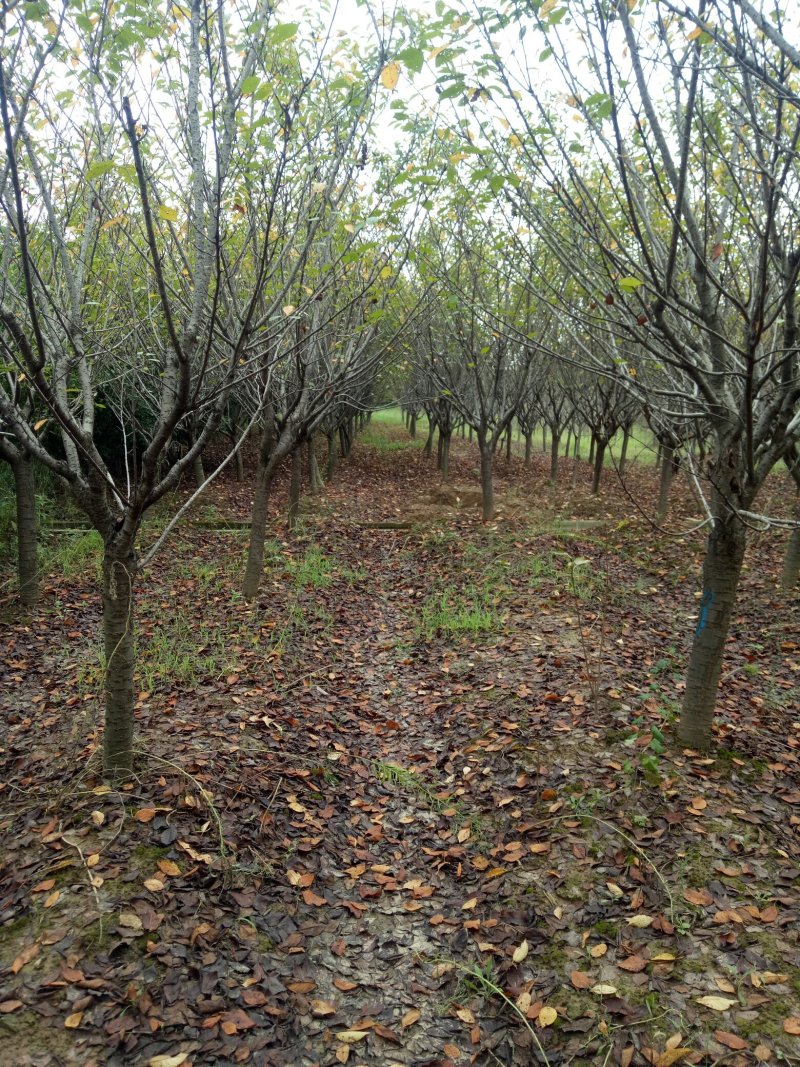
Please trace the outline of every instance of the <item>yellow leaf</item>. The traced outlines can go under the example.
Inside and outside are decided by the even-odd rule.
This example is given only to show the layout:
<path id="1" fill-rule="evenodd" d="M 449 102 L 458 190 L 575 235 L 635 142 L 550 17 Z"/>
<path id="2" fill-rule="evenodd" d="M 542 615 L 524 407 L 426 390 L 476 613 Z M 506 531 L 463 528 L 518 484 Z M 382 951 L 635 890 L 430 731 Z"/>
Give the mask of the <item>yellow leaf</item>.
<path id="1" fill-rule="evenodd" d="M 668 1049 L 659 1055 L 656 1061 L 656 1067 L 670 1067 L 691 1053 L 691 1048 L 675 1048 L 673 1049 Z"/>
<path id="2" fill-rule="evenodd" d="M 178 865 L 173 860 L 166 859 L 159 860 L 157 865 L 159 870 L 165 875 L 173 877 L 177 877 L 181 875 L 181 871 Z"/>
<path id="3" fill-rule="evenodd" d="M 557 1020 L 558 1016 L 556 1009 L 550 1006 L 545 1006 L 540 1011 L 538 1017 L 538 1022 L 541 1027 L 546 1027 L 552 1025 Z"/>
<path id="4" fill-rule="evenodd" d="M 701 1005 L 716 1011 L 726 1011 L 737 1004 L 736 1000 L 715 996 L 703 996 L 705 997 L 696 998 L 696 1002 Z"/>
<path id="5" fill-rule="evenodd" d="M 305 812 L 305 808 L 296 801 L 291 801 L 288 806 L 293 810 L 299 813 Z M 289 316 L 295 312 L 296 308 L 294 305 L 288 304 L 282 308 L 284 315 Z"/>
<path id="6" fill-rule="evenodd" d="M 161 1054 L 152 1057 L 148 1062 L 148 1067 L 180 1067 L 188 1059 L 188 1053 L 178 1053 L 173 1055 Z"/>
<path id="7" fill-rule="evenodd" d="M 385 280 L 391 277 L 393 272 L 392 268 L 389 266 L 384 266 L 380 272 L 380 278 Z M 469 836 L 469 828 L 464 828 L 459 832 L 458 841 L 466 840 Z M 461 835 L 466 831 L 466 836 L 462 839 Z"/>
<path id="8" fill-rule="evenodd" d="M 36 433 L 47 423 L 48 419 L 40 419 L 35 423 L 33 428 Z"/>
<path id="9" fill-rule="evenodd" d="M 652 917 L 640 914 L 630 917 L 627 921 L 629 925 L 638 928 L 642 928 L 649 927 L 653 921 Z"/>
<path id="10" fill-rule="evenodd" d="M 165 221 L 174 222 L 178 221 L 178 211 L 174 208 L 163 205 L 159 205 L 158 210 L 158 216 Z"/>
<path id="11" fill-rule="evenodd" d="M 608 950 L 608 945 L 605 943 L 601 943 L 594 946 L 590 949 L 590 955 L 594 958 L 599 958 L 605 955 Z"/>
<path id="12" fill-rule="evenodd" d="M 416 1009 L 411 1009 L 402 1017 L 401 1026 L 404 1029 L 409 1027 L 418 1021 L 421 1016 L 421 1012 Z"/>
<path id="13" fill-rule="evenodd" d="M 474 909 L 477 905 L 477 898 L 471 898 L 462 905 L 462 910 L 470 910 Z"/>
<path id="14" fill-rule="evenodd" d="M 527 957 L 529 950 L 529 945 L 527 940 L 523 940 L 519 946 L 514 951 L 512 958 L 514 963 L 521 963 Z"/>
<path id="15" fill-rule="evenodd" d="M 368 1031 L 350 1030 L 336 1033 L 335 1036 L 337 1040 L 347 1045 L 354 1044 L 363 1040 L 368 1036 Z"/>
<path id="16" fill-rule="evenodd" d="M 100 226 L 100 232 L 103 232 L 123 222 L 127 217 L 126 215 L 122 214 L 108 219 Z"/>
<path id="17" fill-rule="evenodd" d="M 380 80 L 383 87 L 389 90 L 394 90 L 398 83 L 400 71 L 400 66 L 398 62 L 394 61 L 385 66 L 380 75 Z"/>
<path id="18" fill-rule="evenodd" d="M 557 0 L 545 0 L 539 12 L 540 18 L 546 18 L 554 8 L 556 4 Z"/>
<path id="19" fill-rule="evenodd" d="M 139 916 L 132 912 L 122 912 L 119 917 L 119 925 L 127 929 L 135 930 L 141 932 L 143 929 L 143 924 Z"/>
<path id="20" fill-rule="evenodd" d="M 84 1013 L 81 1011 L 69 1015 L 64 1021 L 64 1025 L 66 1028 L 73 1029 L 79 1027 Z"/>
<path id="21" fill-rule="evenodd" d="M 164 883 L 157 878 L 153 877 L 144 880 L 143 884 L 145 888 L 152 892 L 158 892 L 164 889 Z"/>
<path id="22" fill-rule="evenodd" d="M 615 996 L 617 993 L 617 989 L 615 986 L 608 984 L 600 983 L 591 987 L 591 992 L 600 996 Z"/>
<path id="23" fill-rule="evenodd" d="M 701 27 L 695 27 L 688 35 L 688 40 L 693 41 L 700 37 L 704 31 L 703 31 Z"/>

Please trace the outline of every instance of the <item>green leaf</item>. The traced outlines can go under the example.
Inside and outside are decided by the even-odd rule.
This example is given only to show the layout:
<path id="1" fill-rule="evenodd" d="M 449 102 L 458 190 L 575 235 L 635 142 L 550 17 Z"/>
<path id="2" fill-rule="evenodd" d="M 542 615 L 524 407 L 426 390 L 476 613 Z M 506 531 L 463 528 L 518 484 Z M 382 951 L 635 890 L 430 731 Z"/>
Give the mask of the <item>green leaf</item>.
<path id="1" fill-rule="evenodd" d="M 410 70 L 415 73 L 421 73 L 424 63 L 424 54 L 421 48 L 415 47 L 408 47 L 398 54 L 397 59 L 405 65 Z"/>
<path id="2" fill-rule="evenodd" d="M 505 175 L 494 175 L 489 180 L 489 186 L 493 193 L 497 193 L 501 191 L 505 183 L 506 179 Z"/>
<path id="3" fill-rule="evenodd" d="M 295 23 L 282 23 L 271 28 L 268 33 L 268 37 L 273 44 L 279 44 L 290 40 L 298 33 L 299 24 Z"/>
<path id="4" fill-rule="evenodd" d="M 113 161 L 101 161 L 93 164 L 89 167 L 86 173 L 86 179 L 91 181 L 104 175 L 113 169 L 115 165 Z"/>
<path id="5" fill-rule="evenodd" d="M 628 276 L 619 279 L 618 286 L 625 292 L 633 292 L 644 283 L 636 277 Z"/>
<path id="6" fill-rule="evenodd" d="M 164 205 L 160 205 L 158 208 L 158 216 L 165 221 L 174 222 L 178 221 L 178 211 L 174 208 Z"/>
<path id="7" fill-rule="evenodd" d="M 259 76 L 255 75 L 251 75 L 244 80 L 241 89 L 242 95 L 248 96 L 253 94 L 258 87 L 261 80 Z"/>

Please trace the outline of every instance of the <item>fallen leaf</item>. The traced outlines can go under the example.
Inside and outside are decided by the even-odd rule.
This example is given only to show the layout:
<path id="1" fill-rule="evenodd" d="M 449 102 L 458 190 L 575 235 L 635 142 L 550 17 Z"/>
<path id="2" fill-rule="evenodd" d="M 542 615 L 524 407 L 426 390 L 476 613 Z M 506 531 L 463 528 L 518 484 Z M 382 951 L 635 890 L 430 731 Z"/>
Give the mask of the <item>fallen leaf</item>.
<path id="1" fill-rule="evenodd" d="M 687 902 L 697 906 L 706 906 L 710 905 L 714 902 L 714 898 L 708 890 L 704 889 L 687 888 L 683 893 L 683 897 Z"/>
<path id="2" fill-rule="evenodd" d="M 608 945 L 605 943 L 599 943 L 591 948 L 589 953 L 592 958 L 599 958 L 605 955 L 608 950 Z"/>
<path id="3" fill-rule="evenodd" d="M 135 820 L 141 823 L 148 823 L 154 819 L 157 813 L 156 808 L 142 808 L 137 811 L 134 816 Z"/>
<path id="4" fill-rule="evenodd" d="M 733 1050 L 742 1050 L 748 1047 L 747 1042 L 739 1036 L 730 1032 L 719 1030 L 714 1031 L 714 1038 L 720 1043 Z"/>
<path id="5" fill-rule="evenodd" d="M 302 895 L 304 902 L 308 905 L 318 907 L 326 906 L 327 902 L 325 898 L 316 894 L 311 889 L 306 889 Z"/>
<path id="6" fill-rule="evenodd" d="M 592 986 L 593 982 L 592 978 L 585 972 L 576 970 L 571 972 L 570 979 L 573 986 L 577 989 L 588 989 Z"/>
<path id="7" fill-rule="evenodd" d="M 342 978 L 338 977 L 333 980 L 333 985 L 342 992 L 349 992 L 358 987 L 358 983 Z"/>
<path id="8" fill-rule="evenodd" d="M 693 1049 L 687 1048 L 666 1049 L 663 1053 L 659 1054 L 655 1062 L 656 1067 L 671 1067 L 690 1054 Z"/>
<path id="9" fill-rule="evenodd" d="M 793 1035 L 800 1036 L 800 1017 L 796 1016 L 797 1017 L 790 1017 L 784 1020 L 783 1025 L 784 1032 Z"/>
<path id="10" fill-rule="evenodd" d="M 600 996 L 615 996 L 618 991 L 616 987 L 609 984 L 599 983 L 591 987 L 591 992 Z"/>
<path id="11" fill-rule="evenodd" d="M 179 1067 L 188 1059 L 188 1053 L 182 1052 L 172 1055 L 164 1054 L 160 1054 L 153 1057 L 148 1061 L 148 1067 Z"/>
<path id="12" fill-rule="evenodd" d="M 462 905 L 462 910 L 471 910 L 476 907 L 478 902 L 476 898 L 471 898 Z"/>
<path id="13" fill-rule="evenodd" d="M 696 999 L 696 1003 L 716 1011 L 727 1011 L 738 1002 L 735 1000 L 714 996 L 704 996 Z"/>
<path id="14" fill-rule="evenodd" d="M 632 926 L 638 928 L 646 928 L 653 924 L 653 917 L 641 914 L 640 914 L 629 917 L 626 922 Z"/>
<path id="15" fill-rule="evenodd" d="M 348 1045 L 354 1044 L 363 1040 L 368 1036 L 369 1031 L 363 1030 L 347 1030 L 339 1032 L 334 1035 L 337 1040 Z"/>
<path id="16" fill-rule="evenodd" d="M 541 1027 L 546 1027 L 551 1025 L 558 1019 L 558 1013 L 556 1009 L 550 1006 L 543 1006 L 538 1015 L 538 1022 Z"/>
<path id="17" fill-rule="evenodd" d="M 411 1026 L 419 1020 L 421 1016 L 421 1012 L 416 1009 L 411 1009 L 406 1012 L 402 1018 L 401 1023 L 402 1028 L 405 1029 Z"/>
<path id="18" fill-rule="evenodd" d="M 181 870 L 177 864 L 173 861 L 168 859 L 160 859 L 157 864 L 159 870 L 164 874 L 171 877 L 177 877 L 181 875 Z"/>
<path id="19" fill-rule="evenodd" d="M 529 945 L 527 940 L 523 940 L 520 944 L 514 951 L 512 957 L 514 963 L 520 963 L 524 961 L 528 954 L 529 950 Z"/>
<path id="20" fill-rule="evenodd" d="M 119 925 L 125 928 L 138 931 L 143 931 L 143 923 L 140 917 L 135 912 L 122 912 L 119 917 Z"/>
<path id="21" fill-rule="evenodd" d="M 617 962 L 617 967 L 625 971 L 633 973 L 638 973 L 644 970 L 648 966 L 649 961 L 643 957 L 638 955 L 633 955 L 621 961 Z"/>
<path id="22" fill-rule="evenodd" d="M 40 950 L 39 944 L 34 942 L 23 949 L 14 960 L 10 968 L 13 974 L 17 974 L 25 966 L 37 956 Z"/>
<path id="23" fill-rule="evenodd" d="M 0 1002 L 0 1014 L 8 1014 L 17 1010 L 23 1006 L 23 1002 L 19 1000 L 9 1000 Z"/>
<path id="24" fill-rule="evenodd" d="M 332 1002 L 320 999 L 312 999 L 310 1002 L 310 1006 L 313 1014 L 319 1016 L 325 1016 L 335 1014 L 338 1009 Z"/>
<path id="25" fill-rule="evenodd" d="M 79 1011 L 71 1014 L 64 1019 L 64 1027 L 70 1029 L 74 1029 L 80 1026 L 83 1016 L 83 1012 Z"/>

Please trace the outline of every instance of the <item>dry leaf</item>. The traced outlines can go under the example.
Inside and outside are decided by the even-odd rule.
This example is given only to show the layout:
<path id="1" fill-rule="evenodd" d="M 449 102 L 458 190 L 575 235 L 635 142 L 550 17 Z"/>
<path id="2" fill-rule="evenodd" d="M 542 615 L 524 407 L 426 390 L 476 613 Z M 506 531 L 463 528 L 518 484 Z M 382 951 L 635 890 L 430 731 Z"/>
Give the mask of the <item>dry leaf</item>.
<path id="1" fill-rule="evenodd" d="M 605 943 L 599 943 L 591 948 L 589 953 L 592 958 L 599 958 L 605 955 L 608 950 L 608 945 Z"/>
<path id="2" fill-rule="evenodd" d="M 644 970 L 650 961 L 638 955 L 633 955 L 617 963 L 618 968 L 633 973 L 638 973 Z"/>
<path id="3" fill-rule="evenodd" d="M 627 923 L 632 926 L 638 928 L 645 928 L 650 926 L 654 921 L 652 917 L 647 915 L 639 914 L 628 918 Z"/>
<path id="4" fill-rule="evenodd" d="M 404 1013 L 406 1014 L 402 1017 L 401 1024 L 402 1028 L 405 1029 L 411 1026 L 419 1020 L 421 1016 L 421 1012 L 416 1009 L 412 1009 Z"/>
<path id="5" fill-rule="evenodd" d="M 719 1030 L 714 1031 L 714 1038 L 720 1043 L 733 1050 L 742 1050 L 748 1047 L 747 1042 L 739 1036 L 730 1032 Z"/>
<path id="6" fill-rule="evenodd" d="M 316 894 L 311 889 L 307 889 L 303 892 L 302 896 L 305 903 L 311 906 L 320 907 L 324 906 L 328 903 L 325 898 Z"/>
<path id="7" fill-rule="evenodd" d="M 790 1017 L 784 1020 L 783 1025 L 784 1032 L 796 1036 L 800 1036 L 800 1017 Z"/>
<path id="8" fill-rule="evenodd" d="M 332 1002 L 320 999 L 311 999 L 310 1004 L 311 1010 L 314 1015 L 321 1016 L 331 1015 L 336 1013 L 338 1009 Z"/>
<path id="9" fill-rule="evenodd" d="M 591 992 L 600 996 L 615 996 L 618 991 L 616 987 L 609 984 L 600 983 L 591 987 Z"/>
<path id="10" fill-rule="evenodd" d="M 526 959 L 529 951 L 529 945 L 527 940 L 523 940 L 518 947 L 514 950 L 512 958 L 514 963 L 520 963 Z"/>
<path id="11" fill-rule="evenodd" d="M 543 1006 L 538 1015 L 538 1024 L 542 1027 L 546 1027 L 552 1025 L 557 1020 L 558 1016 L 556 1009 L 550 1006 Z"/>
<path id="12" fill-rule="evenodd" d="M 708 890 L 704 889 L 687 888 L 683 893 L 683 897 L 687 902 L 697 906 L 706 906 L 710 905 L 714 902 L 714 898 Z"/>
<path id="13" fill-rule="evenodd" d="M 655 1062 L 656 1067 L 671 1067 L 690 1054 L 693 1049 L 687 1048 L 666 1049 L 663 1053 L 659 1054 Z"/>
<path id="14" fill-rule="evenodd" d="M 17 1010 L 23 1006 L 23 1002 L 19 1000 L 9 1000 L 0 1002 L 0 1014 L 8 1014 Z"/>
<path id="15" fill-rule="evenodd" d="M 358 983 L 342 978 L 338 977 L 333 980 L 333 985 L 342 992 L 349 992 L 358 987 Z"/>
<path id="16" fill-rule="evenodd" d="M 149 823 L 155 817 L 157 813 L 155 808 L 144 808 L 138 810 L 134 815 L 135 820 L 141 823 Z"/>
<path id="17" fill-rule="evenodd" d="M 10 967 L 13 974 L 17 974 L 25 966 L 37 956 L 40 950 L 39 944 L 34 942 L 23 949 L 14 960 Z"/>
<path id="18" fill-rule="evenodd" d="M 66 1017 L 64 1024 L 65 1028 L 74 1029 L 80 1026 L 83 1016 L 83 1011 L 73 1013 Z"/>
<path id="19" fill-rule="evenodd" d="M 478 902 L 476 898 L 471 898 L 462 905 L 462 910 L 471 910 L 476 907 Z"/>
<path id="20" fill-rule="evenodd" d="M 731 999 L 715 996 L 704 996 L 696 999 L 696 1003 L 716 1011 L 726 1011 L 736 1005 L 737 1001 Z"/>
<path id="21" fill-rule="evenodd" d="M 380 73 L 380 80 L 383 87 L 389 90 L 394 90 L 398 84 L 400 72 L 400 66 L 398 62 L 394 61 L 387 64 Z"/>
<path id="22" fill-rule="evenodd" d="M 593 985 L 592 978 L 585 972 L 576 970 L 571 972 L 570 979 L 573 986 L 577 989 L 588 989 Z"/>
<path id="23" fill-rule="evenodd" d="M 182 873 L 179 867 L 174 861 L 167 859 L 163 859 L 158 861 L 157 865 L 159 870 L 164 874 L 171 877 L 178 877 Z"/>
<path id="24" fill-rule="evenodd" d="M 148 1061 L 148 1067 L 179 1067 L 186 1062 L 189 1053 L 183 1052 L 171 1055 L 165 1054 L 160 1054 L 153 1057 Z"/>
<path id="25" fill-rule="evenodd" d="M 369 1032 L 364 1030 L 347 1030 L 339 1032 L 334 1035 L 337 1040 L 347 1045 L 351 1045 L 361 1041 L 367 1037 Z"/>
<path id="26" fill-rule="evenodd" d="M 140 932 L 143 931 L 143 924 L 138 915 L 133 912 L 122 912 L 119 917 L 119 925 L 125 928 Z"/>

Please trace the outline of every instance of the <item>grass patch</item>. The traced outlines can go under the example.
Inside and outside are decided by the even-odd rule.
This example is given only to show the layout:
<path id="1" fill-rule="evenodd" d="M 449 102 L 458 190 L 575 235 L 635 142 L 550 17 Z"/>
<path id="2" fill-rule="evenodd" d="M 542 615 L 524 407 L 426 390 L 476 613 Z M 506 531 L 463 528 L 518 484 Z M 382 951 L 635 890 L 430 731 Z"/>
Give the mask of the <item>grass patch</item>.
<path id="1" fill-rule="evenodd" d="M 455 596 L 451 593 L 445 592 L 429 597 L 422 606 L 418 632 L 429 639 L 442 635 L 455 635 L 485 633 L 498 629 L 502 618 L 495 607 L 489 602 L 485 594 L 473 587 Z"/>

